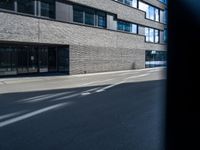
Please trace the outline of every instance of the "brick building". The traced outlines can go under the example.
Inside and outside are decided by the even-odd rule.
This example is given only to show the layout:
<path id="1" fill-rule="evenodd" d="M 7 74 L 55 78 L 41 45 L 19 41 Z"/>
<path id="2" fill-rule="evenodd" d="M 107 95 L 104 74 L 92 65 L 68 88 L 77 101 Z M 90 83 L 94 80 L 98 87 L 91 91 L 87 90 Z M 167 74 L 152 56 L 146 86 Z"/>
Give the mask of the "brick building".
<path id="1" fill-rule="evenodd" d="M 75 74 L 123 70 L 159 66 L 165 65 L 166 58 L 167 22 L 166 13 L 167 15 L 167 6 L 165 0 L 0 0 L 0 76 L 40 73 L 62 72 L 66 74 Z"/>

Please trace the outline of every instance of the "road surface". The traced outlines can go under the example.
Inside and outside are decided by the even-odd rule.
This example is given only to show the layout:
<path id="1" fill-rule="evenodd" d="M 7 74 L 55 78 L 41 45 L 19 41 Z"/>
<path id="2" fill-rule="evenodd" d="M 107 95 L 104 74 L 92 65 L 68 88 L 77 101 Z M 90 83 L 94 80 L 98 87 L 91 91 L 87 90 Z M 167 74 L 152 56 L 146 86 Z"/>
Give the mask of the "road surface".
<path id="1" fill-rule="evenodd" d="M 162 68 L 157 68 L 153 69 L 149 69 L 97 74 L 70 76 L 48 77 L 0 79 L 0 150 L 163 150 L 164 134 L 164 116 L 165 94 L 165 85 L 166 79 L 165 75 L 166 69 Z"/>

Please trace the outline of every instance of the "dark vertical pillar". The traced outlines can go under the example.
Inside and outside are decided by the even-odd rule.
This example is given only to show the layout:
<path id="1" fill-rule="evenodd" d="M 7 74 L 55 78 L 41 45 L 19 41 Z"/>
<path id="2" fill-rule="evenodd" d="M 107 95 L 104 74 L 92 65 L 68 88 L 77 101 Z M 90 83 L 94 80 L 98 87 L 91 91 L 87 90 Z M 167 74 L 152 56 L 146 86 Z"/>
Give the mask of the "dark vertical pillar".
<path id="1" fill-rule="evenodd" d="M 199 78 L 197 71 L 199 68 L 199 57 L 198 53 L 199 49 L 200 39 L 198 36 L 200 35 L 200 0 L 169 0 L 169 19 L 168 28 L 169 32 L 168 55 L 168 70 L 167 105 L 166 144 L 166 149 L 169 150 L 184 150 L 182 149 L 195 150 L 200 149 L 199 139 L 200 133 L 200 125 L 199 121 L 200 117 L 199 100 L 199 90 L 197 90 L 199 86 L 198 82 Z"/>

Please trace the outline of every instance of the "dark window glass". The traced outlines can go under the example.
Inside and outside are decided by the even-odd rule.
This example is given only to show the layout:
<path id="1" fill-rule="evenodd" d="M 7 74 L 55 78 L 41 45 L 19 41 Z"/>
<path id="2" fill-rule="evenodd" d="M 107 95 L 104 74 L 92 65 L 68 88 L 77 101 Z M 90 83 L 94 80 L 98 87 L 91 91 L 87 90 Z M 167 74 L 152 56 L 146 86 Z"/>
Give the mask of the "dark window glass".
<path id="1" fill-rule="evenodd" d="M 122 21 L 118 21 L 117 24 L 117 29 L 123 31 L 133 33 L 137 33 L 137 25 L 127 22 Z"/>
<path id="2" fill-rule="evenodd" d="M 118 21 L 117 24 L 117 29 L 123 31 L 124 29 L 124 23 L 120 21 Z"/>
<path id="3" fill-rule="evenodd" d="M 41 0 L 41 16 L 52 18 L 55 18 L 55 0 Z"/>
<path id="4" fill-rule="evenodd" d="M 93 10 L 91 10 L 87 9 L 86 11 L 85 9 L 85 24 L 92 25 L 94 25 L 94 19 L 95 21 L 94 17 L 95 15 Z"/>
<path id="5" fill-rule="evenodd" d="M 131 32 L 131 24 L 129 23 L 124 23 L 124 31 L 129 32 Z"/>
<path id="6" fill-rule="evenodd" d="M 14 10 L 14 0 L 0 0 L 0 8 L 4 9 L 13 10 Z"/>
<path id="7" fill-rule="evenodd" d="M 18 12 L 30 14 L 34 14 L 34 0 L 18 0 Z"/>
<path id="8" fill-rule="evenodd" d="M 163 36 L 165 44 L 167 41 L 167 37 L 168 37 L 167 33 L 167 29 L 165 29 L 164 32 L 164 36 Z"/>
<path id="9" fill-rule="evenodd" d="M 106 28 L 106 14 L 104 13 L 99 13 L 101 12 L 97 13 L 98 22 L 98 26 L 101 27 Z"/>
<path id="10" fill-rule="evenodd" d="M 84 13 L 83 9 L 79 8 L 81 7 L 75 6 L 73 8 L 73 20 L 74 22 L 83 23 L 83 19 Z"/>
<path id="11" fill-rule="evenodd" d="M 148 68 L 153 67 L 166 66 L 167 58 L 167 52 L 165 51 L 146 51 L 145 54 L 145 66 Z"/>

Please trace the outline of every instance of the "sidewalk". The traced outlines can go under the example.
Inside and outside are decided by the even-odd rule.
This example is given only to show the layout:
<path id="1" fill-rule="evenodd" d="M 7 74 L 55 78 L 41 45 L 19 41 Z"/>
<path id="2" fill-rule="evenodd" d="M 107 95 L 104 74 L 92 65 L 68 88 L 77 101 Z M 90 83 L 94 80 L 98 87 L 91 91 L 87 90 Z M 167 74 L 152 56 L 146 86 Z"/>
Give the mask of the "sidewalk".
<path id="1" fill-rule="evenodd" d="M 124 73 L 137 71 L 150 70 L 154 70 L 159 69 L 164 67 L 159 67 L 157 68 L 150 68 L 134 70 L 130 70 L 116 71 L 108 72 L 92 73 L 85 74 L 71 75 L 63 75 L 47 76 L 41 76 L 25 77 L 18 77 L 4 78 L 0 79 L 0 86 L 3 85 L 10 84 L 25 83 L 32 82 L 49 81 L 49 80 L 68 79 L 78 77 L 82 77 L 93 76 L 100 75 L 113 74 Z"/>

